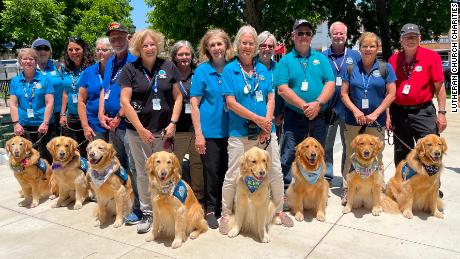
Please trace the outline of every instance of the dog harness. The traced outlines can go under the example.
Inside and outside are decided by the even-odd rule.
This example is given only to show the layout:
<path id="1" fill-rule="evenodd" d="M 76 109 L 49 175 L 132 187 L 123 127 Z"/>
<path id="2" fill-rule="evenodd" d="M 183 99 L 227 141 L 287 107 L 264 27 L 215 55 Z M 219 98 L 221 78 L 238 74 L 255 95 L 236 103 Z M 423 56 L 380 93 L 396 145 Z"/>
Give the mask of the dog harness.
<path id="1" fill-rule="evenodd" d="M 166 194 L 171 195 L 177 198 L 183 204 L 184 204 L 188 194 L 188 191 L 186 186 L 183 180 L 179 180 L 179 182 L 175 186 L 172 180 L 170 180 L 167 184 L 160 189 L 161 194 Z"/>
<path id="2" fill-rule="evenodd" d="M 409 166 L 408 162 L 406 161 L 403 166 L 401 170 L 402 170 L 402 177 L 404 181 L 406 181 L 410 179 L 412 177 L 418 173 L 413 169 L 413 168 Z M 429 176 L 432 176 L 438 173 L 439 171 L 439 167 L 435 166 L 427 165 L 423 165 L 426 171 Z"/>
<path id="3" fill-rule="evenodd" d="M 250 192 L 253 193 L 258 190 L 261 185 L 263 180 L 259 180 L 252 176 L 245 176 L 243 180 L 247 187 Z"/>
<path id="4" fill-rule="evenodd" d="M 321 175 L 322 170 L 322 166 L 321 163 L 319 167 L 317 170 L 311 171 L 307 171 L 301 163 L 296 163 L 302 175 L 307 182 L 311 185 L 312 185 L 316 184 Z"/>
<path id="5" fill-rule="evenodd" d="M 351 161 L 350 172 L 354 171 L 358 173 L 362 179 L 366 179 L 370 176 L 376 171 L 378 170 L 379 166 L 377 156 L 374 160 L 370 166 L 366 167 L 362 166 L 358 161 L 356 158 L 354 152 L 351 156 Z"/>
<path id="6" fill-rule="evenodd" d="M 113 168 L 115 167 L 116 163 L 112 162 L 112 163 L 101 171 L 94 170 L 90 170 L 89 173 L 91 179 L 98 189 L 104 183 L 105 183 L 108 178 L 113 174 L 117 175 L 122 181 L 125 186 L 128 180 L 128 174 L 125 169 L 121 166 L 120 165 L 114 173 Z"/>
<path id="7" fill-rule="evenodd" d="M 80 156 L 80 170 L 82 170 L 84 174 L 86 174 L 88 170 L 88 163 L 87 159 L 84 158 Z M 55 170 L 59 169 L 63 167 L 61 163 L 55 162 L 53 162 L 51 168 L 52 166 L 52 170 Z"/>
<path id="8" fill-rule="evenodd" d="M 13 165 L 10 164 L 10 166 L 15 173 L 19 173 L 24 171 L 28 164 L 29 160 L 29 158 L 27 157 L 23 159 L 19 164 Z M 35 165 L 36 165 L 38 169 L 42 171 L 43 175 L 46 175 L 46 171 L 47 167 L 46 163 L 44 159 L 40 158 Z"/>

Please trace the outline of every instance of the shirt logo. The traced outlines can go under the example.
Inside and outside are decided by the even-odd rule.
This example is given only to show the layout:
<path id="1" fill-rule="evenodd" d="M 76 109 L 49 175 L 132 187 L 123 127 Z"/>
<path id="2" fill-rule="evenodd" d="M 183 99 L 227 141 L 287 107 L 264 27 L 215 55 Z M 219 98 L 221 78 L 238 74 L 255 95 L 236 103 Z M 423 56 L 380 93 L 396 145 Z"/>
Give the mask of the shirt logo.
<path id="1" fill-rule="evenodd" d="M 353 59 L 351 57 L 347 57 L 346 62 L 346 64 L 353 64 Z"/>
<path id="2" fill-rule="evenodd" d="M 381 75 L 379 70 L 374 70 L 372 74 L 373 74 L 374 77 L 380 77 Z"/>
<path id="3" fill-rule="evenodd" d="M 160 70 L 159 73 L 159 78 L 167 78 L 167 75 L 165 70 Z"/>
<path id="4" fill-rule="evenodd" d="M 50 75 L 55 76 L 56 75 L 56 71 L 52 71 L 51 70 Z"/>
<path id="5" fill-rule="evenodd" d="M 265 80 L 265 77 L 262 75 L 260 75 L 260 80 L 263 81 Z"/>
<path id="6" fill-rule="evenodd" d="M 36 89 L 38 89 L 42 88 L 42 85 L 40 83 L 36 83 L 35 86 Z"/>
<path id="7" fill-rule="evenodd" d="M 320 63 L 321 62 L 317 59 L 313 60 L 313 62 L 314 65 L 319 65 Z"/>
<path id="8" fill-rule="evenodd" d="M 422 66 L 418 65 L 420 66 L 416 66 L 415 69 L 416 72 L 422 72 L 423 70 L 422 71 Z"/>

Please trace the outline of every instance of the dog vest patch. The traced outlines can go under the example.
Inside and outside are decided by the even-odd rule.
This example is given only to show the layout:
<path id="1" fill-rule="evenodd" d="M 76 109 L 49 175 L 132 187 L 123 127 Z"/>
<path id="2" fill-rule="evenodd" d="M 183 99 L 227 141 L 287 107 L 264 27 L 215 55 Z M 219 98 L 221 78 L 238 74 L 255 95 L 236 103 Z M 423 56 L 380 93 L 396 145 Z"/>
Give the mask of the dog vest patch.
<path id="1" fill-rule="evenodd" d="M 303 166 L 301 163 L 296 163 L 298 166 L 298 168 L 300 171 L 305 180 L 311 185 L 315 185 L 320 177 L 322 170 L 322 165 L 320 165 L 318 169 L 314 171 L 307 171 Z"/>
<path id="2" fill-rule="evenodd" d="M 36 166 L 44 173 L 42 174 L 46 174 L 46 171 L 47 167 L 46 163 L 44 159 L 39 159 L 37 162 Z"/>
<path id="3" fill-rule="evenodd" d="M 366 179 L 370 176 L 376 171 L 378 170 L 379 166 L 377 157 L 376 157 L 371 165 L 367 167 L 362 166 L 357 160 L 354 153 L 351 157 L 352 161 L 350 168 L 350 172 L 354 171 L 358 173 L 362 179 Z"/>
<path id="4" fill-rule="evenodd" d="M 247 187 L 250 192 L 253 193 L 258 190 L 261 185 L 263 180 L 259 180 L 254 177 L 250 176 L 245 176 L 243 180 Z"/>
<path id="5" fill-rule="evenodd" d="M 183 205 L 186 199 L 188 193 L 187 188 L 183 180 L 179 180 L 178 184 L 175 187 L 173 192 L 173 196 L 180 200 Z"/>
<path id="6" fill-rule="evenodd" d="M 404 181 L 406 181 L 408 180 L 416 174 L 416 171 L 410 167 L 406 161 L 403 166 L 401 170 L 402 170 L 402 177 Z"/>
<path id="7" fill-rule="evenodd" d="M 128 180 L 128 174 L 125 169 L 121 166 L 120 166 L 118 170 L 115 173 L 122 181 L 125 186 Z"/>
<path id="8" fill-rule="evenodd" d="M 88 169 L 88 163 L 87 159 L 86 159 L 82 157 L 80 157 L 80 168 L 84 173 L 85 174 L 87 173 Z"/>

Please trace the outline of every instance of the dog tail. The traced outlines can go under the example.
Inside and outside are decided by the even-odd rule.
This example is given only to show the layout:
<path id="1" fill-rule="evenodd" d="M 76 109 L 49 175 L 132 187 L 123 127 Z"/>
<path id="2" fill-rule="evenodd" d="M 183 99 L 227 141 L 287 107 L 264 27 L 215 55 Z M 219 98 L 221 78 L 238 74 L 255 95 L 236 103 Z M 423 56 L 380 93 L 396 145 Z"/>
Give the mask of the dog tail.
<path id="1" fill-rule="evenodd" d="M 385 213 L 394 214 L 399 214 L 400 212 L 400 210 L 398 204 L 392 199 L 386 195 L 382 193 L 381 196 L 381 205 Z"/>

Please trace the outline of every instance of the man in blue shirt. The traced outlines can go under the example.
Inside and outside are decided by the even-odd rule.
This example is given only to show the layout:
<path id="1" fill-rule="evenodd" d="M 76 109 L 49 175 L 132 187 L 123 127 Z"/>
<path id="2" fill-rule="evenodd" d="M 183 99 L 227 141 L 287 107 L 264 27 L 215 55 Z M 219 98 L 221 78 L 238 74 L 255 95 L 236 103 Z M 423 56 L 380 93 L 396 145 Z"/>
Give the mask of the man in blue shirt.
<path id="1" fill-rule="evenodd" d="M 310 46 L 313 35 L 313 28 L 311 24 L 303 19 L 295 21 L 291 37 L 295 44 L 295 48 L 281 59 L 278 64 L 275 73 L 275 87 L 277 87 L 279 95 L 285 100 L 285 115 L 283 128 L 284 132 L 284 136 L 281 145 L 281 164 L 283 173 L 285 188 L 290 184 L 292 178 L 290 171 L 291 165 L 294 159 L 295 151 L 295 146 L 308 136 L 314 137 L 323 145 L 325 144 L 326 130 L 326 125 L 322 111 L 324 106 L 332 96 L 334 92 L 335 82 L 334 74 L 330 66 L 327 58 L 322 54 L 311 49 Z"/>
<path id="2" fill-rule="evenodd" d="M 331 46 L 322 53 L 327 56 L 335 77 L 335 92 L 328 104 L 328 108 L 333 110 L 336 115 L 335 121 L 331 121 L 327 127 L 327 131 L 325 145 L 325 160 L 327 168 L 326 169 L 325 178 L 331 183 L 333 176 L 333 159 L 335 139 L 338 127 L 340 126 L 340 133 L 342 148 L 341 172 L 343 177 L 346 151 L 345 134 L 345 112 L 346 108 L 341 101 L 340 90 L 342 83 L 341 71 L 346 71 L 346 61 L 353 60 L 355 65 L 361 58 L 359 52 L 346 47 L 347 39 L 347 26 L 343 23 L 338 21 L 331 24 L 329 32 L 332 42 Z"/>

